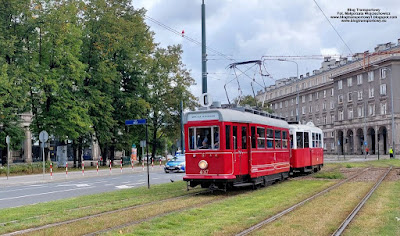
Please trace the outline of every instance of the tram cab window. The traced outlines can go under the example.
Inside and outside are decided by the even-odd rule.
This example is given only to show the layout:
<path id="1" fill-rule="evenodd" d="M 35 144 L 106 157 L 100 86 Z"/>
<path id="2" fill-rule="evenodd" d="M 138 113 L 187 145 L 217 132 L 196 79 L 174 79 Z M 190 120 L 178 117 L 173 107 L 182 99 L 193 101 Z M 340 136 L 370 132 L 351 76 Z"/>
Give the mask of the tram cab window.
<path id="1" fill-rule="evenodd" d="M 271 129 L 267 129 L 267 148 L 273 148 L 273 130 Z"/>
<path id="2" fill-rule="evenodd" d="M 282 147 L 285 149 L 287 149 L 288 145 L 287 144 L 287 132 L 286 131 L 282 131 Z"/>
<path id="3" fill-rule="evenodd" d="M 257 143 L 257 147 L 260 148 L 265 148 L 265 128 L 257 128 L 257 136 L 258 134 Z"/>
<path id="4" fill-rule="evenodd" d="M 296 132 L 296 140 L 297 148 L 303 148 L 303 132 Z"/>
<path id="5" fill-rule="evenodd" d="M 318 147 L 318 142 L 317 138 L 318 138 L 316 133 L 312 133 L 312 146 L 313 148 Z"/>
<path id="6" fill-rule="evenodd" d="M 281 140 L 281 131 L 279 130 L 275 130 L 275 148 L 281 149 L 280 148 L 282 147 Z"/>
<path id="7" fill-rule="evenodd" d="M 256 140 L 255 127 L 251 127 L 251 144 L 252 148 L 256 148 Z"/>
<path id="8" fill-rule="evenodd" d="M 226 149 L 230 149 L 231 147 L 231 138 L 230 140 L 231 134 L 231 127 L 230 125 L 226 125 L 225 128 L 225 135 L 226 141 L 225 139 L 226 145 Z"/>
<path id="9" fill-rule="evenodd" d="M 242 127 L 242 137 L 241 135 L 242 139 L 242 149 L 247 149 L 247 131 L 246 127 Z"/>
<path id="10" fill-rule="evenodd" d="M 309 148 L 309 133 L 308 132 L 304 132 L 304 148 Z"/>
<path id="11" fill-rule="evenodd" d="M 219 149 L 219 127 L 192 127 L 194 128 L 189 128 L 189 146 L 190 150 L 203 149 Z"/>

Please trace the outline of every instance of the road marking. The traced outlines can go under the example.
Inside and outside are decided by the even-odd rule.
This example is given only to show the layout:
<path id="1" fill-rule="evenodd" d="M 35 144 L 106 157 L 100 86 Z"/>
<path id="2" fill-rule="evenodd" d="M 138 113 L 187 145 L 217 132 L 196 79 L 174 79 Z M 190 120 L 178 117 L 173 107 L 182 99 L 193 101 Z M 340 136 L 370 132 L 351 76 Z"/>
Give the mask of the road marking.
<path id="1" fill-rule="evenodd" d="M 82 188 L 76 188 L 74 189 L 63 190 L 57 191 L 46 192 L 44 193 L 32 194 L 20 196 L 14 197 L 5 198 L 1 198 L 0 201 L 7 200 L 17 199 L 22 198 L 36 196 L 45 195 L 54 193 L 67 192 L 77 190 L 82 190 Z M 93 187 L 86 187 L 88 188 L 84 188 L 86 189 L 95 188 Z"/>
<path id="2" fill-rule="evenodd" d="M 135 187 L 134 186 L 120 185 L 119 186 L 115 186 L 116 188 L 121 189 L 127 189 Z"/>

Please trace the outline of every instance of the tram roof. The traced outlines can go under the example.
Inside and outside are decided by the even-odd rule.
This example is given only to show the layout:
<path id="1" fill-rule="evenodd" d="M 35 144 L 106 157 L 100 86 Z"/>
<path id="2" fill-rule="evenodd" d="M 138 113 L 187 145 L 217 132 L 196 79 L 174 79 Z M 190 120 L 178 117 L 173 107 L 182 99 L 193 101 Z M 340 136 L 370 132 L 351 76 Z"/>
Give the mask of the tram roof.
<path id="1" fill-rule="evenodd" d="M 322 133 L 322 130 L 314 125 L 313 123 L 307 123 L 306 125 L 300 124 L 289 124 L 290 130 L 299 131 L 311 131 L 317 133 Z"/>
<path id="2" fill-rule="evenodd" d="M 244 111 L 231 109 L 209 109 L 207 110 L 203 110 L 193 111 L 185 113 L 184 118 L 184 122 L 185 124 L 191 121 L 197 121 L 218 120 L 224 122 L 250 123 L 266 125 L 280 127 L 289 129 L 289 125 L 286 121 L 278 119 L 268 117 Z"/>

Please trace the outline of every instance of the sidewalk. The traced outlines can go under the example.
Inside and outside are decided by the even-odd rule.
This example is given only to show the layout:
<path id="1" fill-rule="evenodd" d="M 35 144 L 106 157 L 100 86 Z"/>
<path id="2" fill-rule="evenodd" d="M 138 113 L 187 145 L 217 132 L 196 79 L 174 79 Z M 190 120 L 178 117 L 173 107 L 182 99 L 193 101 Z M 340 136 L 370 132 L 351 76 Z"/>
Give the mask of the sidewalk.
<path id="1" fill-rule="evenodd" d="M 142 167 L 134 167 L 133 170 L 131 166 L 124 166 L 121 173 L 120 166 L 115 165 L 110 172 L 109 168 L 105 169 L 103 168 L 98 171 L 93 169 L 89 170 L 85 170 L 83 175 L 82 170 L 78 171 L 68 171 L 67 175 L 64 168 L 59 168 L 64 170 L 64 172 L 53 173 L 52 178 L 49 172 L 46 171 L 45 175 L 41 174 L 27 175 L 14 176 L 10 176 L 7 181 L 7 177 L 0 177 L 0 187 L 34 184 L 38 184 L 52 182 L 58 182 L 75 179 L 88 179 L 98 177 L 126 175 L 134 173 L 147 173 L 147 167 L 145 166 L 143 171 Z M 154 165 L 154 167 L 149 166 L 150 172 L 159 172 L 163 171 L 164 166 Z"/>
<path id="2" fill-rule="evenodd" d="M 371 161 L 378 160 L 378 155 L 365 155 L 367 156 L 361 155 L 324 155 L 324 161 L 327 162 L 358 162 Z M 390 156 L 388 155 L 379 155 L 379 160 L 386 160 L 390 159 Z"/>

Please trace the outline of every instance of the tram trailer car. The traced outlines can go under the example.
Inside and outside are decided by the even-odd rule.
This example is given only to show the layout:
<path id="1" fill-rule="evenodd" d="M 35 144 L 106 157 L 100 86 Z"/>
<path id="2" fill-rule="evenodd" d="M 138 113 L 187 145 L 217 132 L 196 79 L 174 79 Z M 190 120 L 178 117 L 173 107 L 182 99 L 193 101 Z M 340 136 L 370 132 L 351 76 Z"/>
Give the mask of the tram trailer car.
<path id="1" fill-rule="evenodd" d="M 300 130 L 306 127 L 299 125 L 290 125 L 285 121 L 281 119 L 270 117 L 265 113 L 244 108 L 232 109 L 226 109 L 216 108 L 189 112 L 184 115 L 186 174 L 183 179 L 192 187 L 199 185 L 204 188 L 219 189 L 225 190 L 232 187 L 264 185 L 268 183 L 287 178 L 293 170 L 305 171 L 311 168 L 306 165 L 315 162 L 302 160 L 303 156 L 309 159 L 313 157 L 303 155 L 306 151 L 297 151 L 293 157 L 291 146 L 296 149 L 301 147 L 295 143 L 290 143 L 290 128 L 292 134 L 300 136 Z M 318 157 L 318 163 L 324 159 Z"/>
<path id="2" fill-rule="evenodd" d="M 305 125 L 297 124 L 293 124 L 289 125 L 290 127 L 291 151 L 291 159 L 290 163 L 291 167 L 291 173 L 296 172 L 306 173 L 307 172 L 317 172 L 322 168 L 323 164 L 323 133 L 321 129 L 314 126 L 313 122 L 309 122 Z"/>

